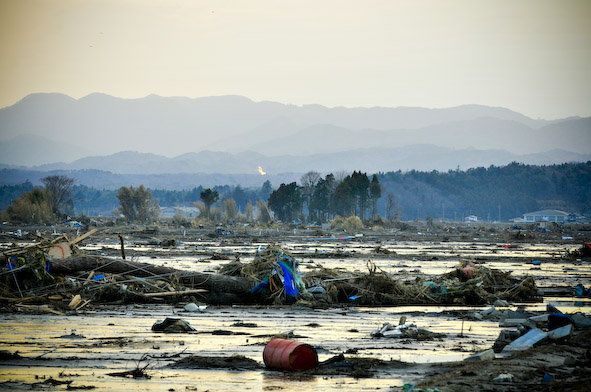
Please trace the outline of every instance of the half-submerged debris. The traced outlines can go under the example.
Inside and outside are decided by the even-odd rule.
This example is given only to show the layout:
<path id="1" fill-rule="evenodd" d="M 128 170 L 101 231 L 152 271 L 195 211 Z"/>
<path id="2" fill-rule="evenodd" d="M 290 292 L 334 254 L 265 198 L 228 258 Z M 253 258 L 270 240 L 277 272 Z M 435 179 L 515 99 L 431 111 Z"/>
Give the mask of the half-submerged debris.
<path id="1" fill-rule="evenodd" d="M 171 333 L 180 332 L 194 332 L 195 330 L 188 322 L 182 319 L 176 318 L 170 318 L 170 317 L 163 320 L 159 320 L 154 323 L 152 327 L 152 331 L 161 332 L 167 332 Z"/>
<path id="2" fill-rule="evenodd" d="M 436 338 L 441 338 L 446 336 L 445 334 L 435 333 L 423 328 L 419 328 L 414 324 L 401 323 L 395 327 L 388 323 L 384 323 L 380 328 L 371 332 L 370 334 L 372 338 L 394 338 L 415 339 L 420 341 L 427 340 L 432 340 Z"/>
<path id="3" fill-rule="evenodd" d="M 273 244 L 266 247 L 259 247 L 253 261 L 249 263 L 231 262 L 221 268 L 220 273 L 208 273 L 178 270 L 173 268 L 115 258 L 77 255 L 64 259 L 48 260 L 39 248 L 21 261 L 13 255 L 5 259 L 6 270 L 0 277 L 2 288 L 1 297 L 5 298 L 7 307 L 23 306 L 24 302 L 45 305 L 57 312 L 78 311 L 89 304 L 112 303 L 178 302 L 181 297 L 199 296 L 201 302 L 209 304 L 247 304 L 251 303 L 282 304 L 296 303 L 303 306 L 324 307 L 336 304 L 349 304 L 373 306 L 389 305 L 436 304 L 456 304 L 477 305 L 494 303 L 505 306 L 511 301 L 528 301 L 539 299 L 536 285 L 532 276 L 521 280 L 512 278 L 509 273 L 466 262 L 460 264 L 450 272 L 426 281 L 420 279 L 405 281 L 379 268 L 371 261 L 367 261 L 367 272 L 345 272 L 339 269 L 315 268 L 301 275 L 298 261 L 291 253 Z"/>

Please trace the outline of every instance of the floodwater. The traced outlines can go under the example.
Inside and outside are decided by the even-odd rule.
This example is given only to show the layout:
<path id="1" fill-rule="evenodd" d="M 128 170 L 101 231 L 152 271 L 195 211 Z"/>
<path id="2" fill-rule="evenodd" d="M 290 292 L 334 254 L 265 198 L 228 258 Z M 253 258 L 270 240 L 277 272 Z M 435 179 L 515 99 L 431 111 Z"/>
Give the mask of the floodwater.
<path id="1" fill-rule="evenodd" d="M 0 321 L 0 350 L 17 351 L 24 359 L 6 360 L 0 367 L 0 390 L 66 390 L 66 385 L 51 386 L 48 379 L 71 381 L 70 388 L 85 387 L 108 391 L 233 391 L 238 389 L 257 391 L 280 390 L 284 391 L 399 390 L 403 384 L 419 381 L 433 364 L 461 360 L 472 353 L 491 348 L 501 329 L 496 321 L 472 321 L 461 316 L 480 308 L 449 306 L 359 307 L 352 303 L 344 307 L 320 309 L 293 306 L 277 307 L 255 306 L 210 306 L 202 312 L 188 313 L 181 303 L 174 305 L 99 306 L 70 315 L 5 314 Z M 534 276 L 539 287 L 561 286 L 572 287 L 578 283 L 588 286 L 591 281 L 591 267 L 589 262 L 565 260 L 562 256 L 566 249 L 575 249 L 578 245 L 520 243 L 518 247 L 505 247 L 501 243 L 461 242 L 370 241 L 320 241 L 292 240 L 277 244 L 296 256 L 303 274 L 318 265 L 350 271 L 367 271 L 368 261 L 401 279 L 412 280 L 450 272 L 460 260 L 471 260 L 491 268 L 512 271 L 515 277 Z M 263 368 L 262 351 L 272 335 L 292 332 L 298 340 L 316 347 L 321 362 L 339 354 L 405 362 L 411 365 L 387 368 L 373 378 L 355 378 L 351 376 L 316 375 L 268 370 Z M 237 253 L 243 262 L 251 262 L 257 250 L 269 244 L 225 241 L 181 241 L 176 248 L 163 248 L 140 242 L 126 244 L 126 252 L 133 260 L 200 272 L 213 272 L 230 260 L 211 260 L 214 252 L 234 259 Z M 220 357 L 239 355 L 258 361 L 262 369 L 189 370 L 169 367 L 173 362 L 189 355 Z M 369 335 L 387 321 L 396 326 L 401 316 L 406 316 L 407 322 L 446 336 L 424 341 L 387 338 L 373 338 Z M 512 309 L 521 304 L 529 310 L 545 310 L 546 304 L 551 303 L 567 312 L 580 311 L 589 314 L 591 301 L 570 297 L 545 297 L 544 303 L 512 304 Z M 155 321 L 177 316 L 189 322 L 197 331 L 192 333 L 160 333 L 150 330 Z M 117 255 L 119 251 L 118 241 L 105 239 L 98 243 L 90 243 L 82 249 L 92 254 Z M 109 376 L 108 373 L 131 370 L 145 367 L 150 379 L 133 379 Z M 378 245 L 387 251 L 387 255 L 375 252 Z"/>
<path id="2" fill-rule="evenodd" d="M 512 275 L 518 278 L 534 276 L 539 287 L 572 285 L 573 281 L 584 284 L 591 281 L 591 266 L 590 262 L 566 260 L 563 256 L 565 252 L 580 248 L 579 244 L 546 244 L 522 243 L 512 248 L 505 247 L 503 243 L 471 242 L 367 241 L 362 242 L 350 241 L 286 241 L 277 245 L 290 252 L 299 260 L 302 273 L 316 265 L 331 269 L 367 272 L 367 264 L 369 260 L 378 267 L 389 273 L 412 280 L 419 276 L 439 275 L 450 271 L 462 260 L 470 260 L 488 267 L 505 271 L 512 271 Z M 186 242 L 180 241 L 176 248 L 165 248 L 138 243 L 126 244 L 126 252 L 133 260 L 185 270 L 200 272 L 216 272 L 217 268 L 239 255 L 242 262 L 251 262 L 257 250 L 269 245 L 265 242 L 234 243 L 227 241 L 212 241 Z M 89 244 L 81 249 L 107 256 L 115 256 L 119 254 L 120 245 L 117 241 L 98 244 Z M 212 260 L 211 255 L 215 253 L 229 258 L 227 260 Z M 387 257 L 375 252 L 378 244 L 382 252 L 389 252 Z M 542 262 L 534 266 L 534 260 Z"/>
<path id="3" fill-rule="evenodd" d="M 25 358 L 41 357 L 36 360 L 18 360 L 0 367 L 0 380 L 24 384 L 39 382 L 34 376 L 57 377 L 64 370 L 76 384 L 93 385 L 106 390 L 120 390 L 122 384 L 141 384 L 138 390 L 162 390 L 162 385 L 183 390 L 188 386 L 195 386 L 202 390 L 235 390 L 237 384 L 248 383 L 248 390 L 262 390 L 266 386 L 275 385 L 283 390 L 337 390 L 352 382 L 356 390 L 373 389 L 377 387 L 400 386 L 407 382 L 416 382 L 421 375 L 404 368 L 381 375 L 380 380 L 343 377 L 299 376 L 271 370 L 241 371 L 189 370 L 171 369 L 166 366 L 176 359 L 173 354 L 225 357 L 240 355 L 262 362 L 262 351 L 272 335 L 284 332 L 294 332 L 296 339 L 316 347 L 321 362 L 343 352 L 371 358 L 419 363 L 443 362 L 460 360 L 471 353 L 490 347 L 498 335 L 499 328 L 496 322 L 464 321 L 462 338 L 462 322 L 457 317 L 440 313 L 452 308 L 399 307 L 395 308 L 359 308 L 353 307 L 322 310 L 293 307 L 209 307 L 201 313 L 187 313 L 182 308 L 165 305 L 135 306 L 116 309 L 103 309 L 73 316 L 7 314 L 0 323 L 0 350 L 18 351 Z M 422 341 L 381 338 L 371 338 L 370 333 L 387 321 L 395 325 L 403 314 L 408 321 L 432 332 L 445 334 L 445 337 Z M 195 333 L 158 333 L 150 330 L 154 321 L 168 316 L 181 317 L 197 329 Z M 139 366 L 149 365 L 146 371 L 153 377 L 149 380 L 130 380 L 106 376 L 110 372 L 133 369 L 144 355 L 149 355 Z M 244 323 L 250 327 L 232 326 L 237 323 Z M 231 336 L 220 331 L 231 331 Z"/>

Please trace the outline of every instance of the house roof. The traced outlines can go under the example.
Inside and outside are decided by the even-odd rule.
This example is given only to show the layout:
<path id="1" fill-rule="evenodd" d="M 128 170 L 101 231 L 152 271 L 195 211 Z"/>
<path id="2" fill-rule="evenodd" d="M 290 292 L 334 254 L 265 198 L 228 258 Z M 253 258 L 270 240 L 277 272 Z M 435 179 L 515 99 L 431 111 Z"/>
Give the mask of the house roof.
<path id="1" fill-rule="evenodd" d="M 532 215 L 539 216 L 565 216 L 569 215 L 568 213 L 560 210 L 550 209 L 546 209 L 542 210 L 531 212 L 524 214 L 524 216 Z"/>

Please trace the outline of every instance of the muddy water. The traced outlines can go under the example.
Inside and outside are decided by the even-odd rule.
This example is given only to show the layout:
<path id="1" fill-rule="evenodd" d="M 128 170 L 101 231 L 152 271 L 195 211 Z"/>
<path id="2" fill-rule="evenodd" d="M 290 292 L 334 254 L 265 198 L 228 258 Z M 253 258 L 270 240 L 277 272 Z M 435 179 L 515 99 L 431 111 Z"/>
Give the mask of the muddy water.
<path id="1" fill-rule="evenodd" d="M 523 243 L 514 248 L 505 248 L 502 243 L 466 242 L 368 241 L 361 242 L 351 241 L 311 241 L 288 241 L 277 244 L 293 253 L 302 265 L 302 273 L 314 265 L 321 265 L 326 268 L 339 268 L 350 271 L 367 271 L 367 261 L 371 260 L 375 265 L 391 273 L 407 275 L 411 278 L 421 275 L 438 275 L 449 271 L 461 260 L 470 260 L 494 268 L 513 271 L 514 276 L 521 277 L 526 275 L 535 276 L 541 286 L 559 284 L 567 278 L 569 285 L 572 279 L 591 280 L 591 265 L 587 262 L 575 262 L 562 258 L 566 251 L 576 249 L 579 245 L 567 244 L 543 244 Z M 134 260 L 199 272 L 214 272 L 216 268 L 239 256 L 241 261 L 246 262 L 252 261 L 258 249 L 263 248 L 269 244 L 265 242 L 232 243 L 225 241 L 180 242 L 175 248 L 165 248 L 133 242 L 126 246 L 126 251 Z M 120 247 L 118 243 L 91 244 L 81 248 L 91 254 L 118 255 Z M 229 260 L 211 260 L 213 253 L 227 257 Z M 382 252 L 389 252 L 388 256 L 375 252 L 378 244 Z M 532 264 L 534 260 L 542 261 L 539 265 Z"/>
<path id="2" fill-rule="evenodd" d="M 302 274 L 318 265 L 332 269 L 367 272 L 367 262 L 370 261 L 380 268 L 400 278 L 412 280 L 419 276 L 425 278 L 449 272 L 462 260 L 470 260 L 488 267 L 512 272 L 515 277 L 535 276 L 538 287 L 557 286 L 573 286 L 579 283 L 586 285 L 591 281 L 591 266 L 589 262 L 568 260 L 563 257 L 567 250 L 571 251 L 581 246 L 570 244 L 545 244 L 523 243 L 511 248 L 504 247 L 502 243 L 470 242 L 363 241 L 287 241 L 278 244 L 293 253 L 300 262 Z M 211 256 L 215 253 L 234 260 L 237 254 L 244 263 L 252 261 L 257 250 L 268 245 L 267 243 L 230 243 L 226 241 L 212 241 L 182 242 L 176 248 L 165 248 L 137 243 L 132 243 L 126 247 L 128 254 L 131 253 L 134 260 L 172 267 L 185 270 L 203 272 L 214 272 L 229 260 L 212 260 Z M 82 249 L 92 254 L 117 255 L 119 251 L 119 244 L 113 243 L 88 245 Z M 390 252 L 387 256 L 375 252 L 378 244 L 382 252 Z M 532 263 L 540 260 L 540 264 Z"/>
<path id="3" fill-rule="evenodd" d="M 262 390 L 267 386 L 276 386 L 286 390 L 337 390 L 348 384 L 355 385 L 355 390 L 386 388 L 417 381 L 421 374 L 405 369 L 390 371 L 379 379 L 358 379 L 343 377 L 298 376 L 269 370 L 245 371 L 238 372 L 171 369 L 165 366 L 177 358 L 169 358 L 175 354 L 182 356 L 197 355 L 222 357 L 242 355 L 262 363 L 262 352 L 271 335 L 291 331 L 301 340 L 316 347 L 321 361 L 344 352 L 353 353 L 365 357 L 421 363 L 452 361 L 461 359 L 470 353 L 490 347 L 500 330 L 496 323 L 464 321 L 463 337 L 458 336 L 462 331 L 462 322 L 455 317 L 442 315 L 441 311 L 450 308 L 348 308 L 324 310 L 296 308 L 208 307 L 203 313 L 187 313 L 181 307 L 163 306 L 131 306 L 124 309 L 105 309 L 71 316 L 24 315 L 20 314 L 8 315 L 0 321 L 0 350 L 18 351 L 25 358 L 40 358 L 34 361 L 29 359 L 12 361 L 0 367 L 0 381 L 12 381 L 15 386 L 40 382 L 35 376 L 58 378 L 60 371 L 78 375 L 64 379 L 75 380 L 76 385 L 93 385 L 105 390 L 120 390 L 122 381 L 137 390 L 162 390 L 162 386 L 184 389 L 188 386 L 198 386 L 200 390 L 235 390 L 238 384 L 247 383 L 250 390 Z M 387 338 L 373 339 L 369 334 L 384 322 L 397 323 L 401 315 L 405 315 L 408 321 L 434 332 L 446 334 L 444 338 L 421 342 Z M 152 332 L 151 327 L 156 320 L 167 316 L 182 317 L 195 328 L 198 332 L 167 334 Z M 139 365 L 149 365 L 150 380 L 132 380 L 118 379 L 105 375 L 110 372 L 133 369 L 144 354 L 151 356 Z M 237 327 L 232 325 L 239 322 L 256 324 L 256 327 Z M 219 335 L 220 331 L 229 331 L 235 335 Z"/>
<path id="4" fill-rule="evenodd" d="M 0 350 L 17 351 L 25 358 L 0 363 L 0 389 L 13 390 L 41 389 L 64 390 L 64 385 L 52 387 L 44 383 L 49 378 L 72 381 L 71 387 L 94 386 L 99 390 L 162 391 L 166 390 L 187 391 L 279 390 L 290 391 L 316 390 L 320 391 L 388 389 L 421 379 L 432 363 L 457 361 L 474 352 L 489 348 L 501 331 L 497 322 L 463 320 L 461 316 L 474 308 L 412 306 L 381 308 L 356 307 L 353 302 L 348 307 L 320 310 L 298 307 L 209 307 L 202 313 L 186 313 L 182 304 L 116 307 L 103 306 L 67 316 L 49 315 L 7 314 L 0 321 Z M 367 271 L 367 261 L 402 279 L 426 278 L 448 272 L 461 260 L 472 260 L 492 268 L 512 271 L 516 277 L 535 276 L 538 286 L 573 286 L 579 282 L 588 287 L 591 280 L 591 266 L 587 263 L 564 260 L 561 256 L 568 246 L 555 244 L 520 244 L 520 248 L 506 248 L 500 244 L 476 242 L 417 242 L 287 241 L 279 245 L 296 254 L 303 274 L 318 265 L 350 271 Z M 271 335 L 293 331 L 297 338 L 316 347 L 321 361 L 343 352 L 370 358 L 405 361 L 416 365 L 385 370 L 377 378 L 359 379 L 347 376 L 314 376 L 267 370 L 188 370 L 168 367 L 177 359 L 191 355 L 222 357 L 240 355 L 256 360 L 262 367 L 262 352 Z M 125 247 L 134 260 L 194 271 L 213 272 L 228 260 L 211 260 L 212 253 L 227 255 L 232 260 L 238 253 L 242 262 L 252 261 L 257 249 L 267 243 L 234 243 L 215 241 L 187 241 L 174 248 L 163 248 L 142 243 L 131 243 Z M 370 337 L 370 333 L 386 322 L 396 325 L 401 316 L 407 316 L 407 322 L 446 336 L 435 340 L 419 341 Z M 194 333 L 161 334 L 151 331 L 152 323 L 169 316 L 182 317 L 198 331 Z M 581 311 L 589 314 L 591 301 L 576 298 L 546 297 L 544 303 L 524 305 L 533 310 L 544 310 L 547 303 L 553 303 L 564 311 Z M 117 255 L 120 247 L 114 240 L 87 245 L 84 249 L 91 254 Z M 146 367 L 150 379 L 125 379 L 106 375 L 112 372 Z M 377 254 L 375 250 L 378 243 L 391 254 Z M 234 326 L 237 323 L 254 323 L 255 327 Z M 541 260 L 539 265 L 532 264 L 532 260 Z"/>

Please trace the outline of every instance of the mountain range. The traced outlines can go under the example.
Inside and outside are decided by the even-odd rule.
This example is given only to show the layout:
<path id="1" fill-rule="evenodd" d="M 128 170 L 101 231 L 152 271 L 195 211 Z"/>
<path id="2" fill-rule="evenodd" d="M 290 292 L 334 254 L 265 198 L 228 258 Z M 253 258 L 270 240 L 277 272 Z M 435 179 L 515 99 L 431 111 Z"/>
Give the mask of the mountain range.
<path id="1" fill-rule="evenodd" d="M 364 148 L 339 152 L 296 155 L 267 156 L 254 152 L 246 152 L 235 154 L 222 152 L 202 151 L 198 153 L 188 153 L 172 158 L 154 154 L 129 151 L 121 152 L 106 156 L 87 157 L 68 163 L 57 163 L 35 166 L 31 168 L 38 171 L 77 170 L 100 170 L 120 174 L 158 174 L 185 173 L 252 174 L 257 173 L 259 165 L 265 172 L 276 174 L 294 172 L 303 173 L 312 170 L 323 172 L 346 171 L 360 170 L 371 173 L 396 170 L 444 171 L 459 168 L 487 167 L 491 165 L 502 166 L 514 161 L 531 164 L 550 164 L 591 160 L 591 155 L 572 153 L 562 150 L 554 150 L 543 153 L 518 155 L 502 150 L 478 150 L 473 148 L 458 150 L 430 145 L 410 145 L 397 148 Z"/>
<path id="2" fill-rule="evenodd" d="M 0 163 L 3 167 L 32 169 L 37 171 L 94 169 L 121 174 L 161 174 L 184 173 L 256 174 L 259 166 L 270 174 L 361 170 L 369 172 L 405 170 L 443 170 L 505 164 L 515 161 L 532 164 L 549 164 L 591 160 L 591 117 L 550 120 L 533 119 L 505 108 L 470 105 L 441 109 L 403 107 L 391 108 L 329 108 L 319 105 L 296 106 L 273 102 L 254 102 L 246 97 L 230 96 L 196 98 L 148 96 L 140 99 L 123 99 L 96 93 L 77 100 L 62 94 L 32 94 L 11 106 L 0 109 Z"/>

